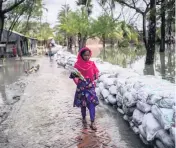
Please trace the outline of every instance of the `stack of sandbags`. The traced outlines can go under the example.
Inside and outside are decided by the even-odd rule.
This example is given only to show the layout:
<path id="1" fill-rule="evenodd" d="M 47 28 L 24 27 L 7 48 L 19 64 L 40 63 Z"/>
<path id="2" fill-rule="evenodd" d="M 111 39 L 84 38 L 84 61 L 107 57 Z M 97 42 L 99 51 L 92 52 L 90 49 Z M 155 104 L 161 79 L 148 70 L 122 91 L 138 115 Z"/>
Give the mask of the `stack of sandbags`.
<path id="1" fill-rule="evenodd" d="M 114 105 L 116 102 L 117 109 L 123 116 L 124 120 L 128 121 L 131 127 L 136 134 L 139 134 L 140 139 L 146 144 L 155 143 L 156 147 L 160 148 L 159 145 L 166 147 L 174 147 L 175 139 L 175 124 L 175 106 L 174 91 L 175 85 L 163 80 L 157 79 L 153 76 L 140 76 L 136 74 L 131 73 L 125 74 L 122 70 L 121 73 L 109 73 L 103 74 L 99 77 L 97 86 L 96 91 L 98 96 L 103 100 L 109 104 Z"/>

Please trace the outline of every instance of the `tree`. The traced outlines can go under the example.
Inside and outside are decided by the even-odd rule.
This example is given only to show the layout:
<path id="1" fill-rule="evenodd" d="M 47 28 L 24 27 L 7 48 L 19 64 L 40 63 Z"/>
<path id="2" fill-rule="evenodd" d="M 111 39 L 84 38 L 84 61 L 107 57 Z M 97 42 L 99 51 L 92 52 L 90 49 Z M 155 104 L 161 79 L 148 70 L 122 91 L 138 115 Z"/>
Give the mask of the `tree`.
<path id="1" fill-rule="evenodd" d="M 24 2 L 26 0 L 17 0 L 14 2 L 0 0 L 0 39 L 1 41 L 1 37 L 4 26 L 5 18 L 6 18 L 6 14 L 14 9 Z"/>
<path id="2" fill-rule="evenodd" d="M 89 17 L 92 12 L 93 5 L 91 4 L 92 2 L 92 0 L 79 0 L 75 3 L 79 6 L 83 6 L 83 8 L 85 8 L 87 12 L 87 13 Z"/>
<path id="3" fill-rule="evenodd" d="M 149 65 L 152 64 L 153 64 L 154 60 L 155 47 L 156 31 L 156 0 L 150 0 L 150 10 L 151 8 L 150 13 L 149 28 L 149 32 L 148 45 L 146 58 L 146 62 L 145 63 Z"/>

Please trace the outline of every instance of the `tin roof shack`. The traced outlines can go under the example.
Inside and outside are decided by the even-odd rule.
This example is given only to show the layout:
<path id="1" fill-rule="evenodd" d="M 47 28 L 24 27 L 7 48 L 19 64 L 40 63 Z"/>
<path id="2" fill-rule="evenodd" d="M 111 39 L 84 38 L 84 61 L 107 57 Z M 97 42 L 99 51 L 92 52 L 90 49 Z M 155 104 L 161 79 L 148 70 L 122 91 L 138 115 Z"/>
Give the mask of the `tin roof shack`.
<path id="1" fill-rule="evenodd" d="M 37 53 L 37 46 L 38 40 L 35 38 L 30 38 L 28 39 L 29 47 L 29 51 L 31 55 L 33 55 Z"/>
<path id="2" fill-rule="evenodd" d="M 26 36 L 15 31 L 9 31 L 4 29 L 2 35 L 1 45 L 2 44 L 6 44 L 8 40 L 8 42 L 7 47 L 5 49 L 1 48 L 0 48 L 2 52 L 4 49 L 4 54 L 7 55 L 11 55 L 12 53 L 12 49 L 14 45 L 16 46 L 18 55 L 19 55 L 21 51 L 22 53 L 22 55 L 28 55 L 29 53 L 29 48 L 32 47 L 32 49 L 37 47 L 36 46 L 37 39 L 26 37 Z M 32 40 L 32 43 L 30 45 L 28 44 L 29 40 Z"/>

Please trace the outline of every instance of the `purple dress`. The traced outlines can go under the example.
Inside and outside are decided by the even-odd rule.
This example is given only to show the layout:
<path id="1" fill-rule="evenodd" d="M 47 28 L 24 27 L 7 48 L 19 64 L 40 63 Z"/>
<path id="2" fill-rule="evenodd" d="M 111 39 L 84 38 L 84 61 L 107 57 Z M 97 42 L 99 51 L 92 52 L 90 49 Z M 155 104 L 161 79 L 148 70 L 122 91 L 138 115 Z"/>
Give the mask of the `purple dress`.
<path id="1" fill-rule="evenodd" d="M 75 94 L 73 105 L 75 108 L 75 106 L 78 107 L 88 107 L 90 103 L 93 103 L 95 106 L 99 104 L 98 97 L 96 95 L 95 88 L 95 84 L 94 84 L 89 80 L 91 79 L 86 79 L 86 81 L 83 81 L 79 79 L 77 86 L 77 88 Z M 71 73 L 70 78 L 73 79 L 77 77 L 75 75 Z"/>

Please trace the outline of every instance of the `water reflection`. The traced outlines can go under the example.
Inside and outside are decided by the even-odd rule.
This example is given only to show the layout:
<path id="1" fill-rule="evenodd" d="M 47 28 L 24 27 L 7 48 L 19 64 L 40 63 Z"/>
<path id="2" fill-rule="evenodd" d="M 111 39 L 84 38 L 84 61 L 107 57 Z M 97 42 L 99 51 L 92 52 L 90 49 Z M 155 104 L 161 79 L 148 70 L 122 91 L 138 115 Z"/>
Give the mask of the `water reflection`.
<path id="1" fill-rule="evenodd" d="M 174 49 L 175 49 L 174 45 L 169 45 L 171 46 L 167 46 L 165 53 L 161 53 L 157 51 L 159 51 L 159 47 L 156 48 L 155 59 L 154 64 L 152 65 L 145 65 L 145 60 L 146 52 L 144 48 L 137 49 L 136 47 L 124 48 L 119 48 L 114 50 L 107 48 L 105 53 L 105 57 L 104 60 L 110 62 L 110 63 L 119 65 L 125 68 L 131 68 L 133 69 L 140 74 L 147 75 L 154 75 L 163 79 L 165 79 L 173 83 L 175 83 L 175 53 Z M 103 50 L 100 54 L 100 56 L 103 60 Z"/>
<path id="2" fill-rule="evenodd" d="M 29 69 L 35 61 L 17 61 L 13 59 L 7 59 L 4 65 L 5 66 L 0 67 L 0 92 L 5 102 L 7 98 L 6 95 L 7 97 L 6 90 L 6 85 L 12 84 L 13 83 L 17 81 L 20 77 L 20 76 L 24 75 L 24 71 L 27 69 Z"/>

